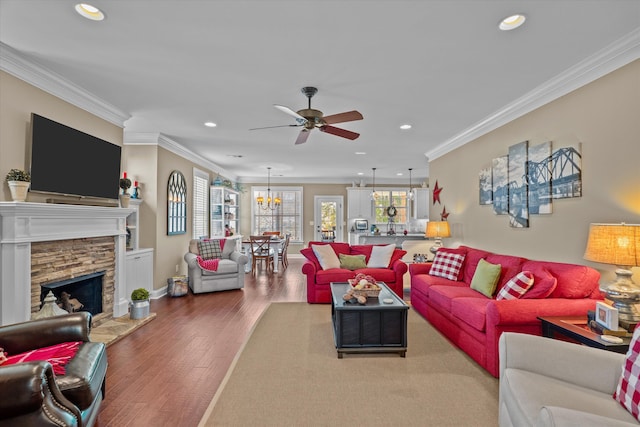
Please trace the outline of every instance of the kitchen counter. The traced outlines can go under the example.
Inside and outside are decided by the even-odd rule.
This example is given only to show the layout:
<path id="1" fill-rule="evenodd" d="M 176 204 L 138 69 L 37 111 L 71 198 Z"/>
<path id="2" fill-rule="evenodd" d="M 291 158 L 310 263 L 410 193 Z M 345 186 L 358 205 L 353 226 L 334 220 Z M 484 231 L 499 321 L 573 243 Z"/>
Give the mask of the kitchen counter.
<path id="1" fill-rule="evenodd" d="M 388 235 L 382 233 L 378 235 L 370 234 L 357 234 L 357 244 L 395 244 L 399 248 L 403 247 L 403 242 L 410 240 L 427 241 L 423 233 L 417 234 L 412 234 L 410 233 L 406 235 L 402 234 L 402 233 L 394 235 Z"/>

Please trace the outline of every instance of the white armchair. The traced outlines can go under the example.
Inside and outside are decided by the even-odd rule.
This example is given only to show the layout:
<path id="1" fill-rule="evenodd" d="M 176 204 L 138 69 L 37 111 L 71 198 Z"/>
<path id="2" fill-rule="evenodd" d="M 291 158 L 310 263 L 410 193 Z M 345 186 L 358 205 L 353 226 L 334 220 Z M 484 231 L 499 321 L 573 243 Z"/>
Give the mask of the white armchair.
<path id="1" fill-rule="evenodd" d="M 188 277 L 189 287 L 194 294 L 235 289 L 240 289 L 244 287 L 245 271 L 244 267 L 248 262 L 248 257 L 236 250 L 236 240 L 228 240 L 224 246 L 220 260 L 216 271 L 212 271 L 201 268 L 197 259 L 198 253 L 198 239 L 191 239 L 189 246 L 189 251 L 183 256 L 188 265 Z"/>
<path id="2" fill-rule="evenodd" d="M 620 378 L 625 355 L 566 342 L 532 335 L 504 332 L 499 341 L 500 364 L 499 427 L 518 426 L 584 426 L 639 426 L 638 421 L 612 397 Z"/>

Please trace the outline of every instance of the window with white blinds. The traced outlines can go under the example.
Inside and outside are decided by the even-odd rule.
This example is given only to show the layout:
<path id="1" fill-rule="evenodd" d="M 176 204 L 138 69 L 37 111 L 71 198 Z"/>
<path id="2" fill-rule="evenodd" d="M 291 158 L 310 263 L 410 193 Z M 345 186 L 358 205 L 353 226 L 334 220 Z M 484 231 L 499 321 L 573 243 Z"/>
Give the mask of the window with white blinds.
<path id="1" fill-rule="evenodd" d="M 208 201 L 209 179 L 208 173 L 194 168 L 193 173 L 194 180 L 193 185 L 193 217 L 192 238 L 197 239 L 208 236 Z"/>
<path id="2" fill-rule="evenodd" d="M 303 241 L 303 226 L 302 222 L 303 214 L 303 187 L 271 187 L 271 193 L 267 194 L 268 187 L 252 187 L 252 234 L 259 235 L 266 231 L 279 231 L 281 235 L 290 234 L 292 241 Z M 267 208 L 267 202 L 269 197 L 273 199 L 278 198 L 281 200 L 281 205 L 273 209 Z M 264 197 L 264 202 L 261 207 L 256 200 L 258 196 Z"/>

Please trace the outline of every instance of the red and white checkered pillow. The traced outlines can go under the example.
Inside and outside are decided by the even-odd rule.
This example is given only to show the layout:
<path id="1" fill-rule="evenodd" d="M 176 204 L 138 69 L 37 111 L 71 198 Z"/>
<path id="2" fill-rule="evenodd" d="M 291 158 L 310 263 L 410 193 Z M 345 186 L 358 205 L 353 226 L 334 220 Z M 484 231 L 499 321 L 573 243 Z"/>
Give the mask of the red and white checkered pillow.
<path id="1" fill-rule="evenodd" d="M 636 327 L 623 366 L 623 370 L 616 390 L 612 397 L 616 400 L 640 422 L 640 329 Z"/>
<path id="2" fill-rule="evenodd" d="M 528 291 L 533 285 L 534 281 L 534 277 L 532 273 L 528 271 L 522 271 L 508 281 L 500 291 L 496 297 L 496 300 L 511 299 L 518 299 Z"/>
<path id="3" fill-rule="evenodd" d="M 457 281 L 461 269 L 465 258 L 465 254 L 460 254 L 442 251 L 439 250 L 436 254 L 431 267 L 429 271 L 429 275 L 439 277 L 445 278 L 450 280 Z"/>

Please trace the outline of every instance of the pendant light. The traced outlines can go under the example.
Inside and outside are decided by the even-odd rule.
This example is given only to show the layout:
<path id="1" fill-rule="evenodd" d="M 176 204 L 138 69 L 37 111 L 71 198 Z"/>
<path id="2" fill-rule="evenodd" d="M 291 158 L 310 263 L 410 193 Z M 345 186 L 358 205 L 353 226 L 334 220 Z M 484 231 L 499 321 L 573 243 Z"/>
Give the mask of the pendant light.
<path id="1" fill-rule="evenodd" d="M 376 167 L 372 168 L 373 174 L 373 178 L 372 191 L 370 194 L 370 199 L 374 201 L 376 200 L 377 194 L 376 196 L 375 183 L 375 175 Z"/>
<path id="2" fill-rule="evenodd" d="M 270 175 L 271 167 L 267 167 L 268 171 L 268 180 L 267 197 L 266 204 L 263 196 L 259 194 L 256 198 L 256 201 L 259 207 L 266 211 L 267 210 L 275 210 L 279 207 L 281 203 L 281 198 L 277 197 L 272 198 L 270 186 Z"/>
<path id="3" fill-rule="evenodd" d="M 409 191 L 407 197 L 408 200 L 411 201 L 414 199 L 414 192 L 412 188 L 412 168 L 409 168 Z"/>

